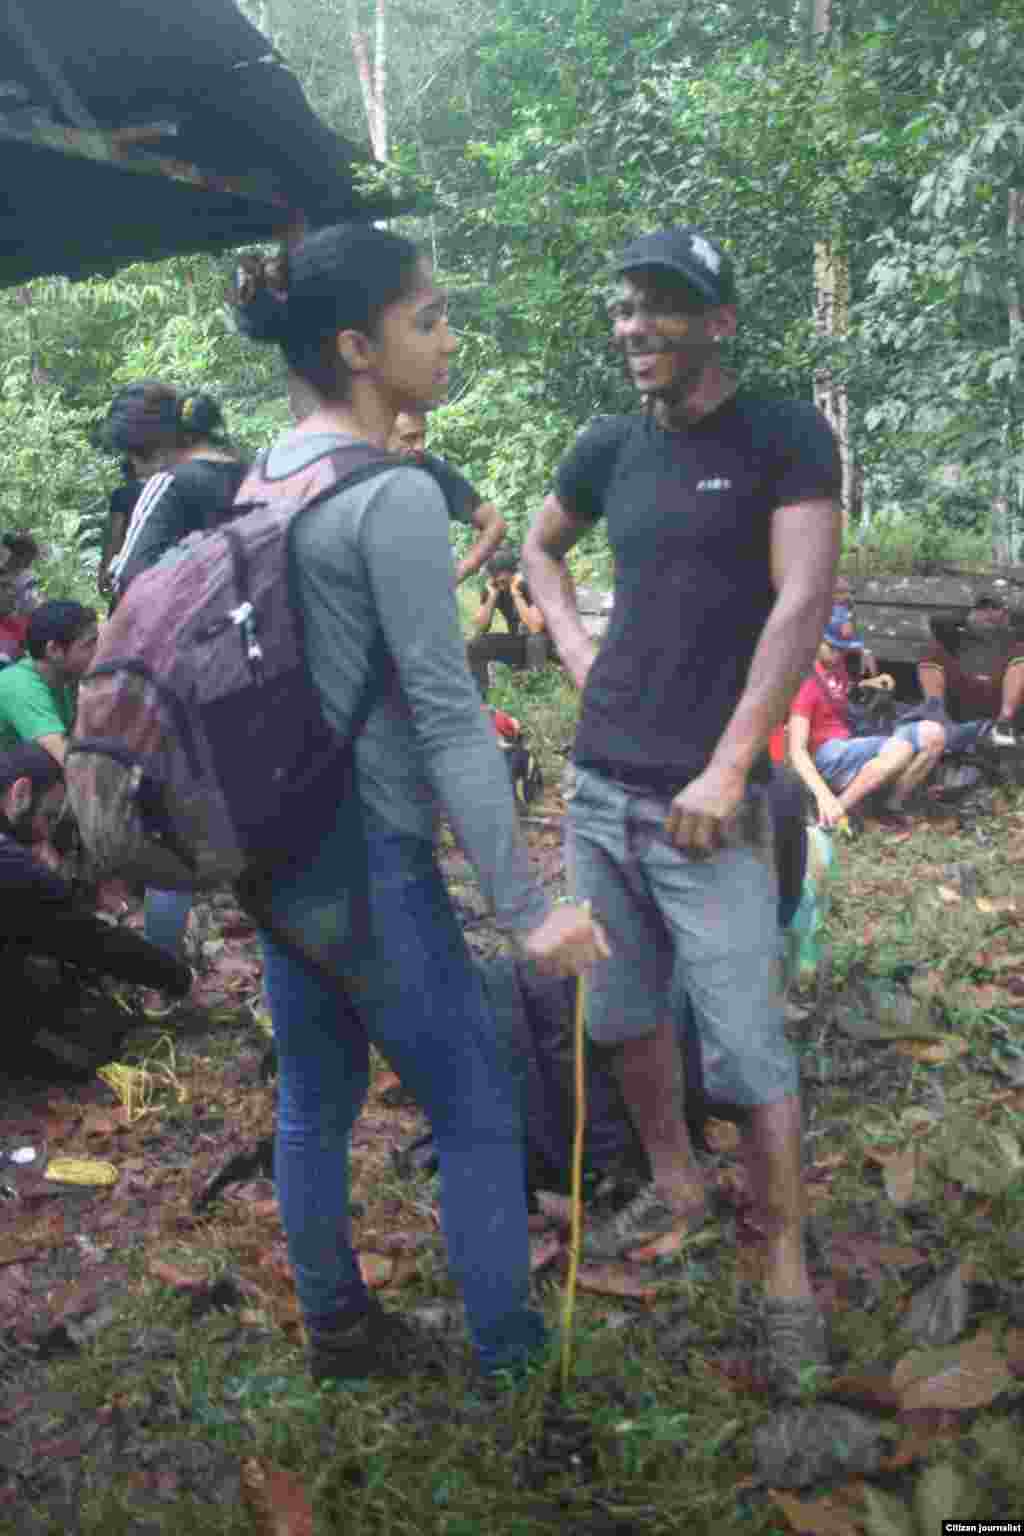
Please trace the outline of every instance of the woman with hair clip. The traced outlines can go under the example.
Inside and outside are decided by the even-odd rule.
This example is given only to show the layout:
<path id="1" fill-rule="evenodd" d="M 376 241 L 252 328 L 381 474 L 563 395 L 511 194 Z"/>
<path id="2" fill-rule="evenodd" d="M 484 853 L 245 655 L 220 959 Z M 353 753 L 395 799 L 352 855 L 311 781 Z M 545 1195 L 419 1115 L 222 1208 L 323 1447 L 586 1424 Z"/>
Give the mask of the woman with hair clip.
<path id="1" fill-rule="evenodd" d="M 111 450 L 131 461 L 137 477 L 145 482 L 134 506 L 122 545 L 109 564 L 109 583 L 119 597 L 138 573 L 150 567 L 170 548 L 191 533 L 211 528 L 227 518 L 247 469 L 226 439 L 222 408 L 207 394 L 180 395 L 173 387 L 158 381 L 141 381 L 125 387 L 112 401 L 103 433 Z"/>
<path id="2" fill-rule="evenodd" d="M 440 1158 L 442 1212 L 450 1266 L 461 1288 L 479 1365 L 487 1373 L 520 1366 L 545 1343 L 545 1325 L 528 1301 L 529 1262 L 523 1126 L 517 1061 L 497 1031 L 433 854 L 435 809 L 439 800 L 500 921 L 542 970 L 570 974 L 608 953 L 601 931 L 581 908 L 550 905 L 529 869 L 506 772 L 467 667 L 455 601 L 447 509 L 429 474 L 397 458 L 393 468 L 334 489 L 304 510 L 294 533 L 293 556 L 310 668 L 327 717 L 344 736 L 367 694 L 374 701 L 354 745 L 356 787 L 325 820 L 311 862 L 274 880 L 262 946 L 280 1068 L 275 1177 L 316 1380 L 417 1371 L 433 1353 L 409 1321 L 382 1308 L 366 1291 L 351 1244 L 347 1142 L 368 1090 L 370 1043 L 383 1053 L 431 1119 Z M 251 259 L 240 272 L 240 328 L 254 339 L 276 342 L 313 409 L 260 460 L 259 473 L 270 481 L 302 476 L 318 461 L 355 440 L 384 450 L 399 411 L 428 411 L 444 397 L 455 340 L 448 326 L 446 299 L 413 244 L 370 226 L 329 228 L 306 237 L 269 275 Z"/>
<path id="3" fill-rule="evenodd" d="M 108 447 L 128 461 L 141 484 L 120 548 L 107 565 L 105 578 L 116 602 L 136 575 L 154 565 L 166 551 L 188 535 L 214 527 L 233 515 L 233 504 L 247 469 L 226 439 L 222 409 L 208 394 L 180 395 L 172 386 L 155 380 L 141 380 L 122 389 L 112 401 L 103 433 Z M 180 959 L 192 900 L 191 892 L 148 888 L 145 896 L 145 938 Z M 146 1010 L 152 1017 L 172 1011 L 174 1005 L 159 995 L 145 999 Z"/>

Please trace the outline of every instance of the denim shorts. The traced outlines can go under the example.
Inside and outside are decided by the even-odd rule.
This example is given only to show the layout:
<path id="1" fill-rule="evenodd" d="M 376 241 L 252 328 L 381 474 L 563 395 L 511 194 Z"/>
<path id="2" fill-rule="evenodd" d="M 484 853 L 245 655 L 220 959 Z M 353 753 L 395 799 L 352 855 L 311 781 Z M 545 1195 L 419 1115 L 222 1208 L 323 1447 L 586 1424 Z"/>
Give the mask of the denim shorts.
<path id="1" fill-rule="evenodd" d="M 624 785 L 589 769 L 576 767 L 568 815 L 568 863 L 576 899 L 587 899 L 607 932 L 613 955 L 587 973 L 587 1031 L 598 1043 L 615 1044 L 652 1034 L 671 1007 L 679 985 L 685 988 L 693 1004 L 701 1046 L 706 1091 L 711 1099 L 743 1107 L 776 1102 L 799 1091 L 795 1060 L 784 1033 L 780 988 L 777 888 L 770 813 L 764 797 L 754 792 L 734 818 L 722 849 L 706 860 L 688 857 L 672 844 L 664 828 L 671 802 Z"/>
<path id="2" fill-rule="evenodd" d="M 840 792 L 848 786 L 864 766 L 878 756 L 885 747 L 894 740 L 908 742 L 916 753 L 922 750 L 920 739 L 920 722 L 916 721 L 896 726 L 890 734 L 865 736 L 831 740 L 819 747 L 814 757 L 815 766 L 834 792 Z"/>

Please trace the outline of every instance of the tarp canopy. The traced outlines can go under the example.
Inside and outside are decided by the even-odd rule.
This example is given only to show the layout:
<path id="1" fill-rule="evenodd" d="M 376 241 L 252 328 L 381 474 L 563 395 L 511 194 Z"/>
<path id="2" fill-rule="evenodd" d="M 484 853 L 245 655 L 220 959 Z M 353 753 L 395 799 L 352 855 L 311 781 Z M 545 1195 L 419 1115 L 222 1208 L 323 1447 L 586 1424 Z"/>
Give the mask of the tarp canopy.
<path id="1" fill-rule="evenodd" d="M 0 285 L 54 272 L 76 277 L 178 252 L 218 249 L 270 238 L 303 215 L 313 226 L 395 212 L 385 200 L 367 201 L 352 188 L 356 149 L 328 129 L 311 109 L 295 76 L 229 0 L 0 0 L 0 166 L 5 194 L 0 209 Z"/>

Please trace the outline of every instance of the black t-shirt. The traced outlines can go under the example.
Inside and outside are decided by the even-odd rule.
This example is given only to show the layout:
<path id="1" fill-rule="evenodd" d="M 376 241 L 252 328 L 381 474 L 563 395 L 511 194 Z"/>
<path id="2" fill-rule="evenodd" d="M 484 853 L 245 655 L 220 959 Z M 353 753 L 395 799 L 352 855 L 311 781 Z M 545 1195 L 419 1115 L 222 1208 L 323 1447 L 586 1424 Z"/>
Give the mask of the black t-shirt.
<path id="1" fill-rule="evenodd" d="M 474 487 L 463 475 L 442 459 L 430 453 L 426 453 L 414 461 L 416 465 L 429 473 L 438 485 L 445 499 L 450 520 L 472 525 L 474 513 L 482 503 L 482 499 Z"/>
<path id="2" fill-rule="evenodd" d="M 135 576 L 155 564 L 167 550 L 190 534 L 212 528 L 231 517 L 234 500 L 246 474 L 246 466 L 237 461 L 194 458 L 177 465 L 172 471 L 159 473 L 146 481 L 135 504 L 126 537 L 118 556 L 111 564 L 111 574 L 118 592 L 122 594 Z"/>
<path id="3" fill-rule="evenodd" d="M 615 600 L 607 632 L 586 683 L 574 751 L 577 763 L 663 791 L 677 789 L 705 768 L 742 694 L 756 646 L 776 597 L 770 574 L 771 515 L 780 506 L 812 498 L 837 498 L 841 488 L 841 467 L 835 440 L 825 419 L 810 403 L 769 401 L 738 394 L 687 431 L 667 431 L 643 416 L 603 418 L 584 431 L 557 473 L 558 497 L 575 518 L 594 522 L 603 515 L 615 561 Z"/>

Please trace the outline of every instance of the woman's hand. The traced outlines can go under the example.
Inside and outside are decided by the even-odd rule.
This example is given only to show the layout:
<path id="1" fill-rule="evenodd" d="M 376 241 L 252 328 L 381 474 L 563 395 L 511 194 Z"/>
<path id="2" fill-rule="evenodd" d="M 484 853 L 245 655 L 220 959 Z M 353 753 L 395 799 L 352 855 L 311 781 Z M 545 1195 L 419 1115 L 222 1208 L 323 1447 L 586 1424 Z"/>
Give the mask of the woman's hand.
<path id="1" fill-rule="evenodd" d="M 555 907 L 539 926 L 522 941 L 523 952 L 541 974 L 555 976 L 578 974 L 600 960 L 609 958 L 611 953 L 603 929 L 591 916 L 587 907 L 566 904 Z"/>

